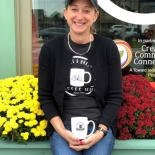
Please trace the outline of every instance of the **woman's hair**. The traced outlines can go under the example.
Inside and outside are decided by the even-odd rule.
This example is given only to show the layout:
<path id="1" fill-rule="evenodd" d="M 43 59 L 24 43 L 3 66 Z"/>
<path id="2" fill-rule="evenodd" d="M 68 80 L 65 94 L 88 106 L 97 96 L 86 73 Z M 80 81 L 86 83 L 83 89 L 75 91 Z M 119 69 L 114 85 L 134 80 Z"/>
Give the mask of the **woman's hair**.
<path id="1" fill-rule="evenodd" d="M 92 34 L 96 34 L 96 30 L 93 25 L 92 27 L 91 25 L 90 30 L 91 35 Z"/>

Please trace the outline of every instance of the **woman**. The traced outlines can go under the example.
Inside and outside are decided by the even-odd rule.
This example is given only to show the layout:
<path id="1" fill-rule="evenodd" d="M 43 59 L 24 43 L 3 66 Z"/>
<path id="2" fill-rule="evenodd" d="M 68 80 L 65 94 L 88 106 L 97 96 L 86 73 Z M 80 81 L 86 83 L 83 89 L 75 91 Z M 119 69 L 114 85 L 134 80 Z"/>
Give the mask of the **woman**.
<path id="1" fill-rule="evenodd" d="M 48 126 L 48 134 L 50 138 L 50 142 L 53 155 L 98 155 L 96 154 L 105 155 L 110 155 L 113 149 L 116 130 L 116 116 L 122 101 L 122 92 L 120 58 L 118 50 L 115 44 L 111 39 L 95 34 L 91 34 L 90 31 L 91 27 L 96 20 L 99 14 L 97 10 L 97 0 L 66 0 L 66 7 L 64 10 L 64 15 L 70 28 L 69 34 L 55 38 L 48 41 L 43 45 L 39 58 L 39 100 L 42 108 L 49 123 Z M 83 116 L 87 117 L 95 122 L 97 127 L 94 133 L 85 139 L 84 140 L 80 140 L 71 133 L 71 117 L 75 116 Z M 88 72 L 92 76 L 83 75 L 84 71 Z M 89 126 L 89 133 L 92 129 L 92 126 Z M 76 74 L 76 75 L 72 74 L 72 69 Z M 84 76 L 84 81 L 82 81 L 82 76 Z"/>

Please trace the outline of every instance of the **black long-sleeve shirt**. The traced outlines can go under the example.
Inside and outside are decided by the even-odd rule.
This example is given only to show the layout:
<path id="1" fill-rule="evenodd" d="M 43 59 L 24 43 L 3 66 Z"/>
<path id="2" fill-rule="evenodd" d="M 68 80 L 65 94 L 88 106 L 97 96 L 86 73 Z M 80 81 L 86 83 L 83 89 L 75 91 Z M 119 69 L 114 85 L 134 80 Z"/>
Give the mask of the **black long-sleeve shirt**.
<path id="1" fill-rule="evenodd" d="M 92 64 L 93 67 L 90 68 L 90 70 L 93 80 L 95 91 L 96 101 L 99 108 L 102 113 L 98 123 L 103 124 L 108 127 L 111 127 L 115 137 L 116 131 L 116 119 L 119 108 L 122 102 L 122 78 L 121 72 L 120 57 L 117 46 L 111 39 L 101 36 L 94 34 L 94 46 L 89 50 L 88 56 L 89 64 Z M 67 51 L 65 47 L 64 39 L 65 35 L 58 37 L 48 41 L 42 46 L 39 58 L 39 73 L 38 77 L 39 81 L 38 83 L 39 89 L 38 93 L 40 105 L 43 110 L 48 121 L 50 121 L 54 116 L 59 116 L 63 119 L 63 100 L 66 86 L 68 81 L 70 64 L 71 60 L 73 56 L 73 53 Z M 54 130 L 51 124 L 48 122 L 48 135 L 50 135 Z"/>

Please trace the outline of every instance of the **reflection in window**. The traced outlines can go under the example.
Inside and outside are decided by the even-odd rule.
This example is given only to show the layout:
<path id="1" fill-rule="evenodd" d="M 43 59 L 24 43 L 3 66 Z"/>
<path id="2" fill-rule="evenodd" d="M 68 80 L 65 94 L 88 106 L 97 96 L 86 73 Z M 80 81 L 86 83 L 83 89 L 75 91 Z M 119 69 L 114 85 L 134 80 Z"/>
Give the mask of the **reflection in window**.
<path id="1" fill-rule="evenodd" d="M 155 12 L 155 1 L 153 2 L 154 1 L 149 1 L 143 2 L 144 1 L 140 2 L 140 12 L 143 13 L 154 13 Z"/>
<path id="2" fill-rule="evenodd" d="M 64 34 L 68 33 L 69 28 L 66 23 L 66 21 L 63 15 L 62 11 L 64 7 L 64 0 L 32 0 L 32 22 L 33 38 L 32 36 L 33 44 L 33 52 L 32 50 L 33 58 L 33 73 L 37 78 L 38 74 L 38 58 L 40 51 L 40 49 L 45 42 L 50 39 Z"/>
<path id="3" fill-rule="evenodd" d="M 133 12 L 138 12 L 138 6 L 139 0 L 111 0 L 112 2 L 123 9 Z"/>
<path id="4" fill-rule="evenodd" d="M 33 42 L 33 52 L 32 50 L 33 58 L 33 73 L 37 78 L 38 74 L 38 58 L 40 51 L 40 49 L 44 43 L 48 40 L 61 35 L 68 33 L 69 29 L 69 28 L 63 15 L 62 11 L 64 8 L 64 1 L 66 0 L 32 0 L 32 20 L 33 38 L 32 36 Z M 140 51 L 143 44 L 141 40 L 145 39 L 146 38 L 145 29 L 148 28 L 148 25 L 136 25 L 131 23 L 127 23 L 123 21 L 121 21 L 108 14 L 100 7 L 98 9 L 100 13 L 98 18 L 96 22 L 92 25 L 96 28 L 96 33 L 110 38 L 114 40 L 115 39 L 119 39 L 124 40 L 128 42 L 132 48 L 133 52 L 133 60 L 135 55 L 134 54 L 136 51 Z M 123 8 L 129 11 L 136 12 L 140 12 L 144 13 L 151 12 L 155 11 L 155 1 L 153 0 L 110 0 L 118 6 Z M 133 61 L 130 64 L 130 66 L 134 68 L 135 67 L 143 68 L 145 66 L 141 65 L 137 65 L 136 67 Z"/>

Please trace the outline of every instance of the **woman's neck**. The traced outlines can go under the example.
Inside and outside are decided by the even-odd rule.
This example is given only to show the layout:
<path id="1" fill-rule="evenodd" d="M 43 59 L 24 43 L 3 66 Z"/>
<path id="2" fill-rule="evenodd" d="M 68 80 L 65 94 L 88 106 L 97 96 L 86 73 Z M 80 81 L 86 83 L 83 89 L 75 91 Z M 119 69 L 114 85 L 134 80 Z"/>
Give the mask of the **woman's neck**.
<path id="1" fill-rule="evenodd" d="M 85 44 L 91 41 L 92 41 L 92 35 L 90 33 L 80 34 L 75 33 L 71 32 L 69 32 L 70 36 L 72 41 L 79 44 Z"/>

